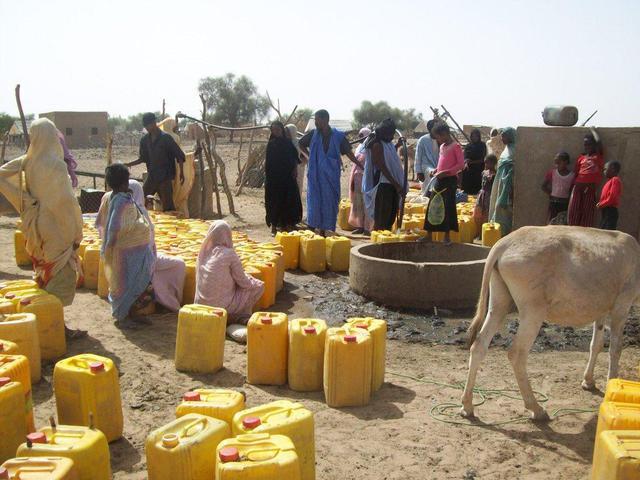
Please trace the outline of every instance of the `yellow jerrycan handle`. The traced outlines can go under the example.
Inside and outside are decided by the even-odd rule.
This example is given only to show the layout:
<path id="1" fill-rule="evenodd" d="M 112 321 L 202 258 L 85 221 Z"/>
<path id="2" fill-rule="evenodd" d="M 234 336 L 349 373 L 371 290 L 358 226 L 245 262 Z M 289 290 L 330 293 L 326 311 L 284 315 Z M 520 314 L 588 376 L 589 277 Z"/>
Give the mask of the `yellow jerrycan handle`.
<path id="1" fill-rule="evenodd" d="M 290 407 L 289 408 L 281 409 L 268 413 L 267 413 L 262 416 L 262 420 L 266 421 L 271 417 L 275 415 L 279 415 L 285 413 L 287 417 L 291 416 L 293 410 L 298 408 Z"/>
<path id="2" fill-rule="evenodd" d="M 21 474 L 42 473 L 51 473 L 55 471 L 55 467 L 49 466 L 34 466 L 30 467 L 19 467 L 14 476 L 14 480 L 19 480 L 22 478 Z"/>
<path id="3" fill-rule="evenodd" d="M 243 459 L 256 462 L 261 461 L 265 461 L 270 460 L 274 458 L 280 453 L 281 449 L 277 447 L 272 447 L 270 448 L 257 448 L 248 450 L 245 455 Z"/>
<path id="4" fill-rule="evenodd" d="M 205 418 L 201 419 L 197 419 L 193 421 L 184 427 L 183 428 L 181 432 L 181 437 L 190 437 L 189 431 L 196 427 L 198 424 L 202 424 L 201 428 L 199 429 L 197 433 L 201 432 L 204 428 L 207 421 L 207 420 L 208 419 Z"/>

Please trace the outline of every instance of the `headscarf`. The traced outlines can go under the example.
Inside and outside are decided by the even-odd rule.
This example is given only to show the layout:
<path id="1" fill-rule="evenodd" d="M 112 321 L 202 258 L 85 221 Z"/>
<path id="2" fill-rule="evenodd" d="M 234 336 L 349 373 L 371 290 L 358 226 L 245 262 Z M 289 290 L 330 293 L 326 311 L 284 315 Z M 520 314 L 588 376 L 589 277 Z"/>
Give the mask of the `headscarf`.
<path id="1" fill-rule="evenodd" d="M 470 138 L 476 135 L 479 139 L 477 142 L 471 141 L 465 146 L 464 151 L 464 157 L 475 162 L 483 162 L 487 152 L 487 148 L 485 143 L 482 140 L 481 134 L 480 130 L 476 128 L 472 130 L 470 134 Z"/>
<path id="2" fill-rule="evenodd" d="M 133 199 L 141 208 L 146 210 L 145 203 L 145 198 L 143 188 L 140 182 L 136 180 L 130 179 L 129 182 L 129 189 L 131 190 Z"/>
<path id="3" fill-rule="evenodd" d="M 516 131 L 513 127 L 507 127 L 501 130 L 501 134 L 505 136 L 510 139 L 510 141 L 509 145 L 514 145 L 515 147 L 516 137 Z"/>
<path id="4" fill-rule="evenodd" d="M 174 130 L 177 125 L 175 121 L 172 117 L 168 117 L 158 123 L 157 126 L 164 132 L 170 135 L 175 140 L 178 145 L 180 145 L 180 139 L 179 135 L 174 132 Z"/>
<path id="5" fill-rule="evenodd" d="M 367 128 L 369 127 L 364 127 L 359 130 L 358 137 L 359 139 L 363 139 L 367 137 L 371 134 L 371 129 Z"/>
<path id="6" fill-rule="evenodd" d="M 205 266 L 209 261 L 217 256 L 217 253 L 222 253 L 223 249 L 233 248 L 232 233 L 231 229 L 227 222 L 222 220 L 218 220 L 213 222 L 210 226 L 206 237 L 202 244 L 198 257 L 196 265 L 196 275 L 200 277 L 201 268 L 206 268 Z"/>
<path id="7" fill-rule="evenodd" d="M 268 185 L 282 185 L 287 183 L 293 178 L 292 173 L 299 163 L 298 151 L 288 137 L 288 131 L 280 121 L 275 121 L 270 125 L 282 128 L 283 137 L 277 137 L 271 134 L 267 146 L 265 167 L 266 181 Z"/>
<path id="8" fill-rule="evenodd" d="M 360 155 L 364 153 L 364 148 L 365 140 L 372 134 L 371 129 L 367 127 L 364 127 L 359 130 L 358 137 L 363 142 L 361 143 L 360 143 L 356 149 L 355 154 L 355 155 L 357 159 Z M 355 167 L 361 169 L 359 170 L 363 170 L 363 169 L 356 165 L 354 165 Z"/>
<path id="9" fill-rule="evenodd" d="M 389 117 L 378 124 L 375 129 L 373 133 L 368 136 L 364 142 L 365 146 L 364 148 L 368 149 L 372 148 L 373 144 L 379 141 L 383 141 L 388 138 L 392 139 L 395 134 L 396 130 L 396 124 L 394 120 Z"/>
<path id="10" fill-rule="evenodd" d="M 296 125 L 292 124 L 288 124 L 287 126 L 286 124 L 286 129 L 288 132 L 290 139 L 297 150 L 298 148 L 298 141 L 299 143 L 298 135 L 298 131 Z"/>

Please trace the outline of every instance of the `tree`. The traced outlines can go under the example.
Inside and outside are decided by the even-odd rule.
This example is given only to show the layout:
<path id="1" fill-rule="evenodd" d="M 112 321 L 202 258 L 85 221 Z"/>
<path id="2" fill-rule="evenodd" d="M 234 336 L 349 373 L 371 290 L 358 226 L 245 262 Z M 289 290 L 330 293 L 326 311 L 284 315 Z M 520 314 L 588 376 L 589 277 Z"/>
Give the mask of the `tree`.
<path id="1" fill-rule="evenodd" d="M 237 127 L 258 121 L 264 118 L 269 108 L 266 98 L 259 94 L 256 85 L 247 77 L 243 75 L 238 77 L 231 73 L 219 77 L 207 77 L 200 80 L 198 90 L 205 98 L 207 111 L 213 123 L 233 127 Z M 233 132 L 229 140 L 233 141 Z"/>
<path id="2" fill-rule="evenodd" d="M 391 107 L 386 101 L 380 101 L 375 104 L 365 99 L 361 104 L 359 108 L 353 111 L 354 119 L 354 126 L 356 128 L 367 125 L 374 125 L 387 118 L 392 118 L 396 123 L 399 130 L 413 130 L 423 119 L 421 112 L 416 114 L 415 109 L 409 109 L 403 110 L 395 107 Z"/>
<path id="3" fill-rule="evenodd" d="M 120 129 L 126 130 L 127 123 L 127 119 L 120 116 L 109 116 L 108 121 L 108 131 L 115 134 L 116 129 Z"/>
<path id="4" fill-rule="evenodd" d="M 10 115 L 7 114 L 2 112 L 1 114 L 0 112 L 0 136 L 5 134 L 11 127 L 16 119 Z"/>
<path id="5" fill-rule="evenodd" d="M 302 108 L 297 108 L 289 122 L 297 126 L 298 130 L 303 130 L 306 126 L 309 120 L 313 116 L 313 111 L 309 108 L 304 107 Z M 287 118 L 290 115 L 286 115 Z"/>

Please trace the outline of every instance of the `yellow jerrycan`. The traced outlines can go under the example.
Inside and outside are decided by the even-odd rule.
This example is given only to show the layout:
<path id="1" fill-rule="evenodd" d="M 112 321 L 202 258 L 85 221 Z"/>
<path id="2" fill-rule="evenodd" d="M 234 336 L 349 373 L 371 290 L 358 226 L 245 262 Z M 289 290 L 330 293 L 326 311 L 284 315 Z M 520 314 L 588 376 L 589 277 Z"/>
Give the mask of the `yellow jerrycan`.
<path id="1" fill-rule="evenodd" d="M 17 311 L 15 303 L 9 300 L 2 298 L 0 298 L 0 314 L 4 315 L 13 314 Z"/>
<path id="2" fill-rule="evenodd" d="M 486 247 L 491 247 L 500 240 L 502 235 L 501 230 L 500 224 L 496 223 L 484 223 L 482 227 L 482 245 Z"/>
<path id="3" fill-rule="evenodd" d="M 31 383 L 37 383 L 41 377 L 41 357 L 36 318 L 32 313 L 17 313 L 8 315 L 0 315 L 0 337 L 15 343 L 18 347 L 18 354 L 26 356 L 29 361 L 31 377 Z"/>
<path id="4" fill-rule="evenodd" d="M 15 343 L 8 340 L 5 340 L 0 338 L 0 355 L 15 355 L 19 354 L 18 351 L 18 347 Z"/>
<path id="5" fill-rule="evenodd" d="M 300 236 L 299 232 L 293 232 L 289 233 L 285 232 L 278 232 L 275 237 L 275 241 L 282 245 L 283 249 L 284 262 L 286 270 L 293 270 L 298 268 L 299 262 Z"/>
<path id="6" fill-rule="evenodd" d="M 327 405 L 334 408 L 367 405 L 370 399 L 372 380 L 373 342 L 368 330 L 344 326 L 340 328 L 329 328 L 326 337 L 323 379 L 325 397 Z"/>
<path id="7" fill-rule="evenodd" d="M 380 389 L 384 382 L 386 362 L 386 346 L 387 324 L 385 320 L 370 318 L 351 318 L 347 320 L 347 325 L 356 328 L 365 329 L 370 333 L 373 344 L 372 387 L 372 393 Z"/>
<path id="8" fill-rule="evenodd" d="M 51 425 L 27 436 L 27 442 L 20 445 L 16 454 L 21 457 L 64 457 L 73 461 L 79 480 L 110 480 L 112 476 L 110 462 L 110 453 L 106 437 L 99 430 L 81 426 L 55 425 L 51 418 Z"/>
<path id="9" fill-rule="evenodd" d="M 215 480 L 301 480 L 301 472 L 299 460 L 292 441 L 286 436 L 262 433 L 241 435 L 223 441 L 218 445 L 217 454 L 218 461 Z"/>
<path id="10" fill-rule="evenodd" d="M 176 408 L 176 417 L 178 418 L 190 413 L 195 413 L 204 415 L 224 421 L 231 426 L 234 415 L 245 408 L 245 397 L 243 393 L 234 390 L 222 389 L 196 389 L 184 394 L 183 400 Z"/>
<path id="11" fill-rule="evenodd" d="M 100 256 L 100 245 L 89 245 L 85 247 L 82 263 L 84 278 L 84 288 L 93 290 L 97 290 L 99 273 Z"/>
<path id="12" fill-rule="evenodd" d="M 325 238 L 326 264 L 328 270 L 335 272 L 345 272 L 349 270 L 349 266 L 351 246 L 351 242 L 347 237 L 339 236 L 334 236 Z"/>
<path id="13" fill-rule="evenodd" d="M 23 232 L 19 230 L 15 230 L 14 235 L 14 248 L 16 264 L 18 266 L 32 266 L 32 261 L 26 250 L 26 241 Z"/>
<path id="14" fill-rule="evenodd" d="M 123 417 L 117 368 L 111 359 L 91 354 L 81 354 L 61 360 L 54 366 L 53 381 L 59 423 L 66 425 L 93 426 L 104 433 L 108 442 L 116 440 L 122 436 L 123 426 Z"/>
<path id="15" fill-rule="evenodd" d="M 640 404 L 603 401 L 600 406 L 598 416 L 598 421 L 596 433 L 596 440 L 602 431 L 609 430 L 640 430 Z"/>
<path id="16" fill-rule="evenodd" d="M 257 303 L 257 308 L 262 309 L 268 308 L 275 304 L 276 286 L 276 265 L 270 262 L 253 260 L 248 265 L 260 270 L 264 284 L 264 291 Z"/>
<path id="17" fill-rule="evenodd" d="M 300 462 L 301 480 L 315 480 L 315 442 L 313 413 L 301 404 L 285 400 L 280 400 L 239 412 L 234 416 L 232 430 L 235 436 L 254 433 L 268 433 L 272 435 L 284 435 L 292 441 L 296 450 Z"/>
<path id="18" fill-rule="evenodd" d="M 30 375 L 29 362 L 26 356 L 20 355 L 0 355 L 0 377 L 5 377 L 10 378 L 12 382 L 16 382 L 20 384 L 23 392 L 23 408 L 22 413 L 27 431 L 31 432 L 35 431 L 34 420 L 32 394 L 32 389 Z"/>
<path id="19" fill-rule="evenodd" d="M 16 455 L 16 450 L 27 434 L 27 430 L 25 420 L 25 401 L 24 392 L 22 386 L 19 382 L 12 381 L 9 377 L 0 377 L 0 430 L 2 437 L 0 444 L 0 463 L 12 458 Z"/>
<path id="20" fill-rule="evenodd" d="M 62 457 L 44 457 L 40 458 L 36 457 L 18 457 L 5 461 L 0 468 L 0 479 L 4 478 L 14 480 L 79 480 L 78 474 L 72 460 Z"/>
<path id="21" fill-rule="evenodd" d="M 300 242 L 300 248 L 299 263 L 300 269 L 307 273 L 314 273 L 326 271 L 326 264 L 325 239 L 320 236 L 302 236 Z"/>
<path id="22" fill-rule="evenodd" d="M 109 286 L 108 281 L 106 277 L 104 264 L 104 260 L 101 256 L 100 259 L 98 269 L 97 292 L 98 296 L 103 299 L 107 299 L 109 294 Z"/>
<path id="23" fill-rule="evenodd" d="M 356 228 L 349 224 L 348 220 L 351 206 L 351 204 L 347 199 L 342 199 L 339 205 L 339 211 L 338 216 L 337 223 L 340 228 L 345 231 L 352 231 Z"/>
<path id="24" fill-rule="evenodd" d="M 323 387 L 323 369 L 325 340 L 327 327 L 325 321 L 320 319 L 294 319 L 290 322 L 289 330 L 288 373 L 288 382 L 290 390 L 299 391 L 321 391 Z"/>
<path id="25" fill-rule="evenodd" d="M 216 462 L 217 457 L 214 453 L 219 443 L 231 435 L 229 424 L 221 420 L 198 414 L 191 413 L 174 420 L 149 434 L 145 442 L 148 476 L 148 480 L 210 480 L 215 478 Z"/>
<path id="26" fill-rule="evenodd" d="M 284 285 L 284 274 L 285 270 L 284 261 L 284 257 L 282 252 L 278 250 L 268 249 L 261 250 L 255 255 L 256 259 L 265 260 L 274 264 L 276 268 L 275 290 L 276 294 L 281 291 Z"/>
<path id="27" fill-rule="evenodd" d="M 604 400 L 625 403 L 633 403 L 640 404 L 640 382 L 636 382 L 617 378 L 608 381 L 605 393 Z"/>
<path id="28" fill-rule="evenodd" d="M 22 289 L 15 289 L 8 292 L 3 296 L 4 300 L 8 300 L 12 302 L 17 310 L 18 305 L 21 299 L 38 295 L 44 295 L 49 293 L 37 287 L 29 287 Z"/>
<path id="29" fill-rule="evenodd" d="M 185 261 L 185 277 L 183 291 L 183 300 L 182 298 L 183 305 L 189 304 L 193 304 L 195 298 L 196 284 L 196 266 L 195 262 L 189 261 Z"/>
<path id="30" fill-rule="evenodd" d="M 596 438 L 592 468 L 592 480 L 630 480 L 640 478 L 640 430 L 608 430 L 600 433 Z"/>
<path id="31" fill-rule="evenodd" d="M 35 315 L 39 340 L 41 356 L 42 360 L 53 360 L 62 357 L 66 352 L 66 344 L 63 306 L 61 302 L 56 296 L 47 294 L 23 298 L 18 305 L 18 313 L 30 313 Z"/>
<path id="32" fill-rule="evenodd" d="M 247 382 L 254 385 L 284 385 L 287 381 L 288 324 L 288 317 L 285 313 L 262 312 L 255 312 L 249 320 L 247 328 Z"/>
<path id="33" fill-rule="evenodd" d="M 175 366 L 178 371 L 204 373 L 214 373 L 223 367 L 224 349 L 227 318 L 226 310 L 209 306 L 192 304 L 183 306 L 179 312 L 176 341 L 175 360 Z"/>
<path id="34" fill-rule="evenodd" d="M 0 284 L 0 296 L 3 296 L 12 291 L 21 290 L 31 289 L 35 289 L 39 288 L 37 283 L 33 280 L 15 280 L 11 281 L 5 281 Z"/>

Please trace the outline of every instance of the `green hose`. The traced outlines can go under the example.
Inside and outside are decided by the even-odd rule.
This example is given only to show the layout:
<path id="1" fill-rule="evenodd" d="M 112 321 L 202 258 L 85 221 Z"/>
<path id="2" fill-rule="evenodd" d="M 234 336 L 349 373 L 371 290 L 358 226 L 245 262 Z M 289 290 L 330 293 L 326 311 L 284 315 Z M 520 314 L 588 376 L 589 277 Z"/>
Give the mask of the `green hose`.
<path id="1" fill-rule="evenodd" d="M 432 418 L 440 422 L 451 424 L 467 426 L 497 426 L 509 424 L 527 422 L 531 418 L 527 416 L 522 416 L 507 420 L 485 423 L 474 423 L 460 419 L 458 412 L 462 405 L 457 403 L 445 402 L 436 405 L 432 407 L 429 413 Z M 476 386 L 472 391 L 479 397 L 478 401 L 473 403 L 474 407 L 482 405 L 488 400 L 494 399 L 500 397 L 516 400 L 522 400 L 519 390 L 513 389 L 499 389 L 483 388 Z M 388 374 L 422 383 L 435 385 L 460 390 L 464 390 L 465 384 L 461 383 L 451 384 L 434 380 L 421 378 L 405 374 L 388 371 Z M 554 419 L 565 415 L 585 413 L 595 413 L 598 409 L 564 408 L 554 410 L 549 417 Z M 549 401 L 548 395 L 534 390 L 534 394 L 538 403 L 544 403 Z M 451 411 L 455 409 L 455 413 Z"/>

